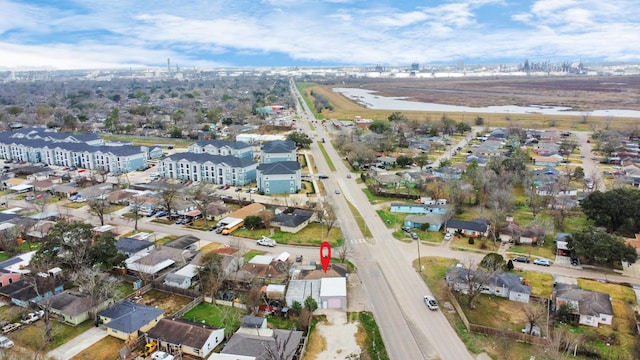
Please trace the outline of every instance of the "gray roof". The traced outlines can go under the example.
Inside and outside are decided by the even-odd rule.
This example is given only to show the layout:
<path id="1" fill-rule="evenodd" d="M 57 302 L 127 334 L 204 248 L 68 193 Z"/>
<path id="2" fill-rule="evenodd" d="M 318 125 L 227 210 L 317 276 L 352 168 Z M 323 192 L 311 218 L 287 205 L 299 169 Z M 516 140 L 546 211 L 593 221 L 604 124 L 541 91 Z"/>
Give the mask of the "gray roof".
<path id="1" fill-rule="evenodd" d="M 164 244 L 164 246 L 182 250 L 191 245 L 199 241 L 200 239 L 194 236 L 190 235 L 184 235 L 179 237 Z"/>
<path id="2" fill-rule="evenodd" d="M 51 308 L 57 310 L 66 315 L 74 316 L 89 311 L 92 307 L 92 299 L 88 294 L 84 294 L 67 290 L 51 297 L 49 301 Z"/>
<path id="3" fill-rule="evenodd" d="M 202 164 L 209 162 L 213 164 L 226 164 L 232 167 L 246 167 L 257 163 L 253 159 L 247 158 L 240 158 L 230 155 L 218 155 L 203 153 L 199 154 L 195 153 L 183 152 L 185 153 L 177 153 L 172 155 L 167 158 L 173 161 L 185 160 L 190 162 L 194 162 Z"/>
<path id="4" fill-rule="evenodd" d="M 105 310 L 98 313 L 99 316 L 108 318 L 112 320 L 104 326 L 129 334 L 138 330 L 143 326 L 150 323 L 154 319 L 165 313 L 164 310 L 128 301 L 122 301 Z"/>
<path id="5" fill-rule="evenodd" d="M 292 213 L 282 213 L 275 216 L 272 220 L 272 222 L 280 224 L 282 226 L 292 227 L 296 227 L 306 221 L 310 219 L 314 212 L 311 211 L 297 210 Z"/>
<path id="6" fill-rule="evenodd" d="M 598 316 L 601 314 L 614 315 L 609 294 L 600 292 L 583 290 L 576 285 L 571 284 L 557 283 L 555 286 L 555 292 L 556 298 L 562 298 L 572 300 L 578 302 L 578 309 L 575 309 L 578 314 L 585 315 Z"/>
<path id="7" fill-rule="evenodd" d="M 479 221 L 473 220 L 475 221 L 467 221 L 450 219 L 447 223 L 446 226 L 450 228 L 468 230 L 476 231 L 481 232 L 486 232 L 488 227 L 486 223 L 483 223 Z"/>
<path id="8" fill-rule="evenodd" d="M 423 215 L 417 215 L 413 214 L 408 216 L 404 219 L 414 223 L 421 224 L 428 224 L 433 225 L 442 224 L 445 216 L 435 213 L 430 213 Z"/>
<path id="9" fill-rule="evenodd" d="M 220 140 L 217 139 L 213 140 L 209 140 L 197 141 L 196 144 L 201 147 L 206 147 L 204 146 L 210 145 L 214 146 L 218 148 L 227 147 L 234 149 L 242 149 L 252 147 L 248 143 L 240 141 L 236 141 Z"/>
<path id="10" fill-rule="evenodd" d="M 505 273 L 498 273 L 489 281 L 497 287 L 503 287 L 508 289 L 511 291 L 518 292 L 524 294 L 531 294 L 531 289 L 528 285 L 523 285 L 521 277 L 515 274 Z"/>
<path id="11" fill-rule="evenodd" d="M 130 238 L 119 238 L 116 243 L 116 248 L 119 250 L 128 254 L 132 254 L 142 250 L 148 248 L 154 244 L 148 241 Z"/>
<path id="12" fill-rule="evenodd" d="M 264 175 L 290 174 L 295 174 L 300 168 L 300 164 L 296 161 L 280 161 L 282 162 L 266 163 L 262 163 L 258 165 L 257 170 L 260 171 Z"/>
<path id="13" fill-rule="evenodd" d="M 272 141 L 268 141 L 263 143 L 260 150 L 264 153 L 288 153 L 295 150 L 296 148 L 295 142 L 288 140 L 276 140 Z"/>
<path id="14" fill-rule="evenodd" d="M 173 344 L 178 344 L 200 349 L 204 347 L 209 337 L 216 328 L 203 323 L 197 323 L 181 319 L 165 319 L 160 320 L 147 334 L 150 339 L 155 339 Z"/>
<path id="15" fill-rule="evenodd" d="M 273 330 L 274 336 L 272 337 L 252 335 L 237 332 L 229 340 L 220 353 L 247 356 L 251 356 L 261 360 L 269 358 L 268 353 L 265 347 L 268 346 L 274 353 L 278 353 L 275 337 L 277 337 L 280 343 L 285 346 L 285 352 L 283 360 L 293 360 L 297 348 L 303 335 L 303 331 L 292 331 L 290 336 L 290 331 L 286 330 Z M 288 341 L 285 340 L 289 337 Z"/>
<path id="16" fill-rule="evenodd" d="M 248 328 L 261 328 L 266 318 L 248 315 L 242 318 L 242 320 L 241 327 Z"/>

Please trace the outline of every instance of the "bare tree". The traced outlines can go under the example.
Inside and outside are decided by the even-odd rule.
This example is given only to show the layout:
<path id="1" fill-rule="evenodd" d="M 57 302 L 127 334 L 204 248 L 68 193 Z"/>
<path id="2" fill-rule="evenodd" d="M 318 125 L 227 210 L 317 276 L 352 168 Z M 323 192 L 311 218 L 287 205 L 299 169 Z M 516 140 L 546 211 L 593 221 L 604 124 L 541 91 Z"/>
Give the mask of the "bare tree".
<path id="1" fill-rule="evenodd" d="M 221 288 L 226 277 L 223 267 L 223 257 L 219 254 L 210 252 L 203 255 L 200 262 L 199 275 L 204 294 L 210 294 L 211 298 L 215 298 L 218 291 Z"/>
<path id="2" fill-rule="evenodd" d="M 188 192 L 186 196 L 187 200 L 191 203 L 200 211 L 202 216 L 204 220 L 204 226 L 208 228 L 208 205 L 217 199 L 217 195 L 215 192 L 215 188 L 210 184 L 202 182 L 197 186 L 191 188 Z"/>
<path id="3" fill-rule="evenodd" d="M 582 335 L 574 333 L 564 328 L 554 328 L 546 337 L 546 343 L 543 347 L 540 355 L 542 359 L 551 360 L 565 360 L 571 358 L 573 352 L 581 343 L 583 339 Z"/>
<path id="4" fill-rule="evenodd" d="M 338 219 L 334 209 L 331 204 L 327 201 L 317 202 L 316 209 L 316 215 L 318 219 L 326 228 L 326 236 L 328 236 L 331 230 L 336 224 Z"/>
<path id="5" fill-rule="evenodd" d="M 269 343 L 262 343 L 267 353 L 267 360 L 287 360 L 292 358 L 298 346 L 290 346 L 288 345 L 292 338 L 293 333 L 294 329 L 291 329 L 286 335 L 281 332 L 274 332 L 275 346 L 270 346 Z"/>
<path id="6" fill-rule="evenodd" d="M 97 216 L 100 222 L 100 225 L 104 225 L 104 220 L 106 212 L 108 205 L 105 194 L 99 196 L 88 201 L 89 209 L 90 212 Z"/>
<path id="7" fill-rule="evenodd" d="M 461 268 L 461 273 L 462 279 L 458 279 L 463 282 L 464 290 L 467 300 L 467 306 L 471 309 L 475 308 L 473 301 L 484 289 L 492 278 L 495 276 L 496 271 L 490 271 L 478 270 L 473 260 L 471 260 Z"/>
<path id="8" fill-rule="evenodd" d="M 181 188 L 180 184 L 176 183 L 167 183 L 167 187 L 160 192 L 161 198 L 161 202 L 165 209 L 167 213 L 170 217 L 178 195 Z"/>
<path id="9" fill-rule="evenodd" d="M 71 279 L 76 285 L 80 287 L 82 292 L 88 294 L 91 300 L 91 305 L 93 308 L 94 321 L 97 321 L 98 306 L 103 302 L 113 296 L 120 280 L 94 268 L 86 268 L 86 267 L 71 274 Z"/>
<path id="10" fill-rule="evenodd" d="M 136 197 L 129 202 L 130 213 L 132 213 L 133 217 L 132 221 L 134 221 L 134 230 L 138 232 L 138 220 L 141 216 L 140 215 L 141 210 L 145 203 L 144 200 L 141 200 Z"/>
<path id="11" fill-rule="evenodd" d="M 538 325 L 539 321 L 544 317 L 545 313 L 545 309 L 542 307 L 535 304 L 530 303 L 528 304 L 524 304 L 520 307 L 527 320 L 529 326 L 529 330 L 528 334 L 531 335 L 533 334 L 533 329 L 535 325 Z"/>
<path id="12" fill-rule="evenodd" d="M 334 250 L 338 256 L 339 260 L 340 258 L 341 263 L 345 263 L 346 259 L 352 254 L 352 250 L 351 248 L 346 246 L 346 244 L 342 244 L 342 245 L 338 247 Z"/>

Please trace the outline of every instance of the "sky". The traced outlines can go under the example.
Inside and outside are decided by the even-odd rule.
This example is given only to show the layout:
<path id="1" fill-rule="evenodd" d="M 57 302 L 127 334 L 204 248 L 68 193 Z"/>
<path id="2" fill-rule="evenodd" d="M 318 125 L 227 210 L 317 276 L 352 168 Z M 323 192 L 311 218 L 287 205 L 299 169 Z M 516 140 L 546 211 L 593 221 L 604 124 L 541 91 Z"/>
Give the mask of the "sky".
<path id="1" fill-rule="evenodd" d="M 184 68 L 312 66 L 365 66 L 452 65 L 461 61 L 467 64 L 517 64 L 527 60 L 537 62 L 640 62 L 640 0 L 369 0 L 114 0 L 0 0 L 0 69 L 85 69 L 166 67 L 168 57 L 172 65 Z"/>

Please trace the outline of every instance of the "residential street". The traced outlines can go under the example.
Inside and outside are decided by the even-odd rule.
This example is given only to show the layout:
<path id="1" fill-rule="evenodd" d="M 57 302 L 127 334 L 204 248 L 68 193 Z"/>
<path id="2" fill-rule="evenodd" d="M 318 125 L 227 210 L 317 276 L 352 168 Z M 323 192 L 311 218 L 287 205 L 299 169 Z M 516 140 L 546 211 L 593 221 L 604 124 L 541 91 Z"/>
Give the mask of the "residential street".
<path id="1" fill-rule="evenodd" d="M 298 124 L 314 140 L 308 153 L 313 156 L 318 173 L 329 175 L 329 179 L 313 181 L 323 183 L 326 193 L 325 198 L 335 209 L 346 244 L 350 249 L 350 256 L 357 267 L 362 286 L 364 308 L 372 309 L 384 340 L 390 359 L 474 359 L 460 339 L 441 311 L 428 311 L 423 301 L 423 296 L 432 293 L 411 265 L 420 252 L 421 256 L 435 256 L 458 259 L 462 263 L 472 262 L 477 263 L 485 256 L 481 253 L 456 251 L 449 248 L 448 243 L 430 245 L 401 242 L 392 237 L 392 231 L 382 221 L 362 190 L 364 186 L 346 175 L 351 174 L 329 140 L 323 146 L 332 161 L 337 171 L 331 171 L 317 143 L 320 138 L 331 139 L 327 129 L 318 123 L 310 123 L 315 119 L 303 101 L 305 108 L 300 117 Z M 201 239 L 198 244 L 199 248 L 213 242 L 234 246 L 240 243 L 244 249 L 266 249 L 257 245 L 255 241 L 203 231 L 195 231 L 175 224 L 167 225 L 152 222 L 153 217 L 143 217 L 138 222 L 138 228 L 153 232 L 151 242 L 169 235 L 194 235 Z M 576 278 L 581 277 L 640 285 L 640 272 L 629 271 L 624 276 L 556 265 L 548 267 L 517 263 L 519 268 Z M 100 328 L 93 328 L 86 333 L 53 351 L 48 355 L 58 359 L 70 358 L 106 335 Z M 77 209 L 72 209 L 62 206 L 63 202 L 48 208 L 98 226 L 98 218 L 90 213 L 87 206 Z M 287 250 L 290 254 L 303 254 L 305 261 L 319 259 L 319 248 L 279 245 L 271 251 L 277 254 Z M 598 171 L 596 162 L 591 159 L 590 144 L 586 142 L 589 133 L 578 133 L 577 137 L 584 157 L 585 175 Z M 118 213 L 106 215 L 105 222 L 116 226 L 116 232 L 122 234 L 133 230 L 135 224 Z M 349 207 L 349 203 L 358 209 L 373 237 L 365 239 Z M 33 207 L 29 202 L 11 199 L 12 206 Z M 305 195 L 290 197 L 289 204 L 306 201 Z M 132 178 L 132 182 L 142 181 L 149 175 L 144 173 Z M 469 135 L 456 146 L 464 147 L 473 135 Z M 434 162 L 435 167 L 441 159 L 450 157 L 452 153 L 446 153 Z M 593 179 L 599 182 L 598 189 L 605 189 L 601 177 Z M 243 193 L 229 193 L 235 196 L 250 196 Z M 264 200 L 260 195 L 253 195 L 256 201 Z"/>

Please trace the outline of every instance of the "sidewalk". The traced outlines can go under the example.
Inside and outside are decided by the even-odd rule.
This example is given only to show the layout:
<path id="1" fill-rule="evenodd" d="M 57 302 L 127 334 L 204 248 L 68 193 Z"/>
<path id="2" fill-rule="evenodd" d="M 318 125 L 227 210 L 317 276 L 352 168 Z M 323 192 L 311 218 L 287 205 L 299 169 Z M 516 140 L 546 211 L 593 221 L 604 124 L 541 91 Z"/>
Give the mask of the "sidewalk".
<path id="1" fill-rule="evenodd" d="M 66 343 L 48 353 L 46 357 L 60 360 L 66 360 L 71 358 L 107 336 L 106 330 L 99 327 L 92 327 L 92 328 L 72 339 Z"/>

